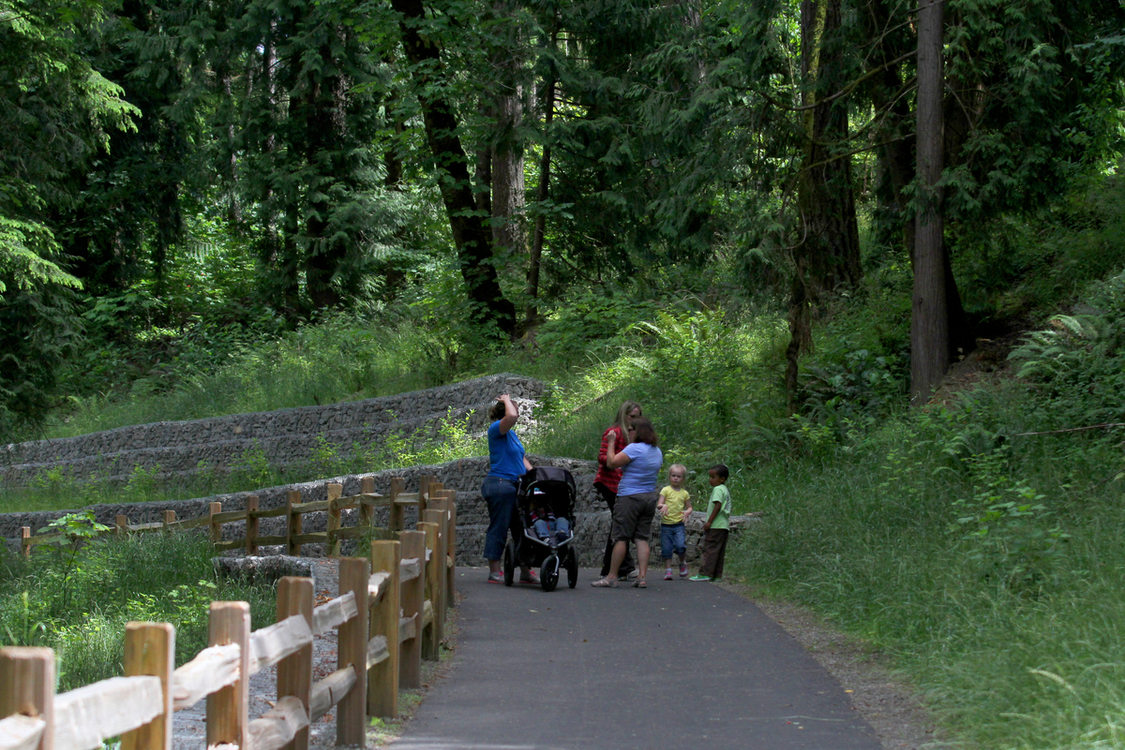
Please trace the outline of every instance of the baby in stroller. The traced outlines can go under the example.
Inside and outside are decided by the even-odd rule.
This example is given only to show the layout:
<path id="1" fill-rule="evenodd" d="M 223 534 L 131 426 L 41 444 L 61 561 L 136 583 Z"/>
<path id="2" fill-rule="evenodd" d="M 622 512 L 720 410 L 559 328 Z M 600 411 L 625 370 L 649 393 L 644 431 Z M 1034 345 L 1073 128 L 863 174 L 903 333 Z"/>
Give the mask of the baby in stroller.
<path id="1" fill-rule="evenodd" d="M 528 500 L 528 514 L 532 527 L 539 539 L 546 542 L 553 547 L 566 542 L 570 537 L 570 524 L 567 516 L 557 516 L 554 510 L 546 500 L 546 494 L 541 488 L 535 488 Z"/>
<path id="2" fill-rule="evenodd" d="M 532 469 L 520 478 L 517 493 L 517 526 L 520 530 L 505 548 L 503 563 L 506 584 L 511 585 L 514 568 L 519 565 L 531 567 L 540 566 L 540 584 L 545 591 L 552 591 L 558 583 L 560 567 L 568 571 L 568 584 L 572 588 L 576 585 L 578 564 L 572 545 L 574 538 L 574 510 L 577 493 L 575 481 L 569 471 L 558 467 L 542 466 Z"/>

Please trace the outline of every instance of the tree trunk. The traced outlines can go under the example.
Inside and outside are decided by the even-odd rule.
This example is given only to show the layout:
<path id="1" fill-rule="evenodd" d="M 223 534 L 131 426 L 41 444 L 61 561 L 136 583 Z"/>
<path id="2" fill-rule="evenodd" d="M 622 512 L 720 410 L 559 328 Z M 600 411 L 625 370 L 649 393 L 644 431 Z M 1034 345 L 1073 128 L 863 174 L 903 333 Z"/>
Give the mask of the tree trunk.
<path id="1" fill-rule="evenodd" d="M 307 247 L 305 261 L 306 288 L 313 310 L 327 309 L 340 303 L 340 294 L 332 282 L 347 253 L 343 242 L 332 234 L 330 226 L 331 202 L 328 196 L 330 183 L 345 176 L 346 170 L 337 162 L 343 136 L 342 115 L 343 102 L 337 101 L 335 94 L 338 89 L 337 76 L 320 77 L 313 74 L 306 74 L 303 97 L 293 97 L 294 116 L 304 120 L 304 135 L 303 140 L 304 162 L 310 169 L 305 225 Z M 331 50 L 325 45 L 320 51 L 320 59 L 331 61 Z M 325 159 L 329 162 L 319 169 L 313 168 Z"/>
<path id="2" fill-rule="evenodd" d="M 911 331 L 911 397 L 914 404 L 926 403 L 949 367 L 950 331 L 946 289 L 948 260 L 943 242 L 943 221 L 940 181 L 943 165 L 943 131 L 942 95 L 943 73 L 942 48 L 943 0 L 924 0 L 919 10 L 917 67 L 918 73 L 917 114 L 918 209 L 916 216 Z"/>
<path id="3" fill-rule="evenodd" d="M 523 138 L 520 132 L 523 125 L 524 87 L 521 78 L 523 43 L 513 5 L 507 0 L 495 0 L 493 7 L 500 28 L 504 30 L 501 36 L 502 44 L 493 48 L 493 67 L 497 72 L 495 104 L 497 118 L 492 148 L 492 228 L 494 251 L 504 258 L 522 260 L 526 252 L 526 235 L 523 222 L 526 204 L 525 191 Z"/>
<path id="4" fill-rule="evenodd" d="M 848 136 L 847 105 L 843 97 L 824 101 L 824 96 L 842 86 L 843 75 L 838 36 L 841 25 L 841 0 L 805 0 L 801 6 L 802 58 L 805 151 L 798 181 L 798 201 L 801 237 L 794 251 L 795 278 L 791 288 L 789 311 L 790 344 L 787 350 L 787 369 L 786 380 L 791 409 L 795 408 L 798 360 L 800 354 L 811 347 L 811 308 L 826 291 L 842 286 L 854 286 L 861 278 L 858 235 L 849 156 L 836 153 L 846 141 Z"/>
<path id="5" fill-rule="evenodd" d="M 914 249 L 914 220 L 908 209 L 909 198 L 908 189 L 915 177 L 914 137 L 912 117 L 907 99 L 902 94 L 903 81 L 898 66 L 885 68 L 879 77 L 874 98 L 876 108 L 886 110 L 879 136 L 884 143 L 878 151 L 878 178 L 875 192 L 877 203 L 875 232 L 877 241 L 883 245 L 905 249 L 909 254 Z"/>
<path id="6" fill-rule="evenodd" d="M 440 189 L 449 220 L 463 278 L 467 286 L 473 322 L 487 326 L 494 326 L 501 332 L 510 336 L 515 331 L 515 307 L 503 294 L 494 262 L 490 231 L 484 219 L 476 212 L 466 155 L 457 133 L 458 123 L 455 113 L 431 72 L 441 67 L 440 50 L 435 42 L 422 36 L 418 28 L 425 21 L 422 0 L 392 0 L 392 6 L 400 15 L 403 46 L 407 58 L 414 67 L 427 140 L 439 177 Z"/>
<path id="7" fill-rule="evenodd" d="M 290 327 L 294 327 L 306 311 L 300 295 L 298 250 L 294 241 L 298 228 L 295 213 L 278 211 L 278 205 L 285 200 L 270 186 L 261 197 L 262 225 L 263 236 L 260 242 L 260 258 L 268 304 L 280 313 Z M 261 99 L 270 110 L 274 124 L 281 120 L 278 91 L 282 85 L 278 81 L 278 57 L 274 40 L 280 34 L 276 20 L 270 20 L 266 30 L 266 37 L 260 50 L 261 56 L 257 82 L 261 90 Z M 271 129 L 261 143 L 261 150 L 269 156 L 268 162 L 274 161 L 278 150 L 275 130 Z"/>
<path id="8" fill-rule="evenodd" d="M 525 313 L 525 325 L 532 326 L 538 318 L 537 302 L 539 293 L 541 262 L 545 238 L 546 215 L 542 209 L 550 194 L 551 165 L 552 161 L 551 146 L 551 131 L 554 113 L 557 81 L 557 74 L 554 63 L 549 61 L 546 79 L 543 83 L 541 106 L 543 122 L 543 143 L 539 166 L 539 173 L 536 200 L 540 207 L 535 219 L 527 272 L 527 291 L 528 301 Z M 556 51 L 558 32 L 556 16 L 550 32 L 549 47 L 552 54 Z"/>

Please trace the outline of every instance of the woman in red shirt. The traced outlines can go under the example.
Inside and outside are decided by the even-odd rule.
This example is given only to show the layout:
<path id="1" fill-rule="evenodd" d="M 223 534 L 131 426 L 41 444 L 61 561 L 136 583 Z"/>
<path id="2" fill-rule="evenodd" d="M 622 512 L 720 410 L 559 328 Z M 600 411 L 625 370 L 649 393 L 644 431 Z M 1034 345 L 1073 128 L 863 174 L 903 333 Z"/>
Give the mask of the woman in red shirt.
<path id="1" fill-rule="evenodd" d="M 609 440 L 611 434 L 615 435 L 615 450 L 619 452 L 631 441 L 630 429 L 632 420 L 643 415 L 641 406 L 634 401 L 627 400 L 622 403 L 617 413 L 615 421 L 603 433 L 598 458 L 598 470 L 594 480 L 594 487 L 599 496 L 606 502 L 612 514 L 622 473 L 622 468 L 611 468 L 606 465 Z M 607 535 L 607 541 L 604 553 L 601 574 L 603 578 L 608 574 L 614 542 L 611 535 Z M 625 556 L 618 572 L 621 578 L 626 578 L 635 566 L 627 546 Z"/>

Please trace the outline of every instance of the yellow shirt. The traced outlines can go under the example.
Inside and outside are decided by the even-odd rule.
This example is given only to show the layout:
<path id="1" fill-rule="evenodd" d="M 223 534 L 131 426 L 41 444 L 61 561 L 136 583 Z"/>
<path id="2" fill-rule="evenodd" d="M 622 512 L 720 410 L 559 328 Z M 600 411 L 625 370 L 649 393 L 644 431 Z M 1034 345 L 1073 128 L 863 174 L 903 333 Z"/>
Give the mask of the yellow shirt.
<path id="1" fill-rule="evenodd" d="M 668 525 L 672 525 L 683 522 L 684 510 L 691 494 L 685 489 L 676 490 L 670 485 L 663 488 L 660 492 L 667 510 L 661 521 L 662 524 Z"/>

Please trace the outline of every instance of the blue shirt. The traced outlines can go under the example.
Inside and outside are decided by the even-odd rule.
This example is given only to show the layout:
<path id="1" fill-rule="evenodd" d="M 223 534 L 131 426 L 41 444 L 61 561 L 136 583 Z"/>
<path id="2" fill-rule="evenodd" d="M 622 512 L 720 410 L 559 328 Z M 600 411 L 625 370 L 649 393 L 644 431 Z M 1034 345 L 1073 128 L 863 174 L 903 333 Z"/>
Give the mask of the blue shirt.
<path id="1" fill-rule="evenodd" d="M 629 443 L 621 452 L 629 456 L 631 460 L 624 467 L 620 483 L 617 491 L 617 495 L 632 495 L 656 491 L 657 480 L 663 461 L 663 456 L 660 448 L 643 442 Z"/>
<path id="2" fill-rule="evenodd" d="M 524 462 L 525 451 L 521 441 L 514 431 L 510 429 L 505 433 L 501 434 L 499 429 L 500 419 L 491 423 L 487 431 L 490 459 L 490 470 L 488 476 L 498 477 L 515 481 L 527 471 Z"/>

